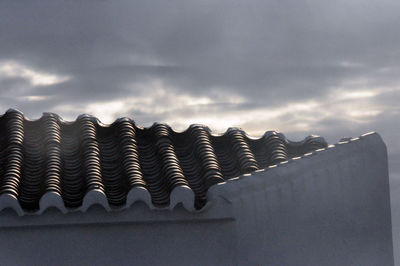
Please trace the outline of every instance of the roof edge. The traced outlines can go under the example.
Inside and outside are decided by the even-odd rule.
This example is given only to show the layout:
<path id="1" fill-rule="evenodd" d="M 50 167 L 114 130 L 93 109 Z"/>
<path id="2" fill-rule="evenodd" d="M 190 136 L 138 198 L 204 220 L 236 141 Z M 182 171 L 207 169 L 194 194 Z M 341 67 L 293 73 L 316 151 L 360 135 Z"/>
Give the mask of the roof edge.
<path id="1" fill-rule="evenodd" d="M 268 167 L 263 169 L 257 170 L 252 173 L 241 175 L 210 187 L 207 193 L 207 204 L 204 209 L 210 206 L 218 198 L 222 198 L 228 202 L 232 202 L 236 198 L 238 193 L 245 191 L 247 186 L 251 186 L 254 190 L 254 183 L 263 183 L 267 182 L 266 186 L 270 186 L 290 182 L 297 177 L 294 176 L 290 179 L 284 179 L 276 178 L 276 176 L 281 176 L 280 171 L 288 171 L 290 166 L 294 164 L 303 162 L 305 160 L 313 160 L 315 164 L 310 164 L 313 166 L 320 163 L 314 158 L 320 158 L 315 155 L 320 155 L 324 153 L 331 153 L 343 148 L 346 148 L 354 144 L 358 145 L 359 147 L 354 146 L 352 150 L 350 149 L 353 156 L 362 156 L 359 152 L 361 150 L 365 151 L 365 147 L 361 147 L 359 144 L 367 142 L 370 144 L 381 146 L 382 150 L 387 163 L 387 147 L 379 133 L 375 132 L 368 132 L 357 137 L 351 138 L 343 138 L 335 144 L 328 145 L 326 148 L 321 148 L 298 157 L 293 158 Z M 266 172 L 268 172 L 268 176 L 270 179 L 266 181 Z M 349 158 L 341 157 L 340 160 L 346 160 Z M 259 188 L 264 188 L 265 186 L 256 186 Z M 376 152 L 373 150 L 368 150 L 371 152 Z M 232 194 L 236 195 L 234 198 Z"/>
<path id="2" fill-rule="evenodd" d="M 197 213 L 206 211 L 210 209 L 214 203 L 213 202 L 216 198 L 221 197 L 230 202 L 229 194 L 231 194 L 232 189 L 236 191 L 241 189 L 249 183 L 260 182 L 259 178 L 261 174 L 268 171 L 270 176 L 277 174 L 277 169 L 281 169 L 296 162 L 312 158 L 319 154 L 335 150 L 342 146 L 346 146 L 352 143 L 358 143 L 364 140 L 371 140 L 380 142 L 384 145 L 386 150 L 386 146 L 378 133 L 374 132 L 369 132 L 358 137 L 339 141 L 333 145 L 329 145 L 325 148 L 319 149 L 301 156 L 293 158 L 287 161 L 283 161 L 278 164 L 230 179 L 225 182 L 214 185 L 210 187 L 207 193 L 207 204 L 201 209 L 197 211 L 194 207 L 194 203 L 195 197 L 193 191 L 188 187 L 177 187 L 171 191 L 171 196 L 170 205 L 165 207 L 160 207 L 156 206 L 152 203 L 150 193 L 145 189 L 138 187 L 134 187 L 128 192 L 126 204 L 117 208 L 110 206 L 104 193 L 100 191 L 89 191 L 85 196 L 82 206 L 72 209 L 66 208 L 61 197 L 58 193 L 50 192 L 44 194 L 40 200 L 40 209 L 34 212 L 27 212 L 22 209 L 16 197 L 0 195 L 0 212 L 4 209 L 9 208 L 13 209 L 19 216 L 28 215 L 40 215 L 50 208 L 57 208 L 61 213 L 78 212 L 86 212 L 92 205 L 101 205 L 107 212 L 114 211 L 119 211 L 130 208 L 130 206 L 137 202 L 142 202 L 151 210 L 166 210 L 173 211 L 176 207 L 180 205 L 188 212 Z M 275 179 L 275 182 L 286 182 L 283 180 Z"/>

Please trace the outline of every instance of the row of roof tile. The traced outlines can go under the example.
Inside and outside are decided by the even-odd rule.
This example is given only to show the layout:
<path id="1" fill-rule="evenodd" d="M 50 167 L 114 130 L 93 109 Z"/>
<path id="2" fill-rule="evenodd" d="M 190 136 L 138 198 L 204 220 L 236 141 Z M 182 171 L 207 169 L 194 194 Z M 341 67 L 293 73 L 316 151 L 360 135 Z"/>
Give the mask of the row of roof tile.
<path id="1" fill-rule="evenodd" d="M 130 118 L 121 118 L 106 126 L 90 115 L 80 115 L 75 122 L 65 122 L 57 114 L 45 113 L 40 119 L 32 121 L 25 118 L 21 112 L 9 109 L 0 119 L 0 209 L 17 206 L 24 212 L 34 212 L 40 209 L 44 195 L 54 195 L 69 210 L 81 208 L 90 192 L 104 194 L 108 204 L 114 208 L 120 208 L 126 206 L 128 200 L 136 197 L 131 193 L 145 193 L 154 206 L 161 208 L 171 206 L 172 191 L 191 191 L 195 194 L 194 208 L 201 209 L 206 202 L 206 193 L 210 186 L 238 176 L 245 173 L 249 173 L 327 146 L 326 140 L 317 136 L 310 136 L 299 142 L 288 141 L 283 134 L 268 130 L 261 138 L 254 139 L 238 128 L 230 128 L 222 135 L 213 135 L 207 126 L 200 125 L 191 125 L 186 131 L 176 132 L 167 125 L 155 123 L 149 128 L 138 127 Z"/>

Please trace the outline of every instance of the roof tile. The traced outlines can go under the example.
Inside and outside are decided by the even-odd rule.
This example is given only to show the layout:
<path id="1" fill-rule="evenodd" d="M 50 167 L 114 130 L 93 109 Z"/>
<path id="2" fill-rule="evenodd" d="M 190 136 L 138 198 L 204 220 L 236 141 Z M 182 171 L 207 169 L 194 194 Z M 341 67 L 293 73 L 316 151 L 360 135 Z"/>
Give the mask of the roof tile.
<path id="1" fill-rule="evenodd" d="M 311 151 L 327 147 L 326 140 L 317 136 L 310 136 L 299 142 L 288 141 L 283 134 L 268 130 L 260 139 L 251 138 L 239 128 L 230 128 L 222 135 L 212 135 L 207 127 L 200 125 L 192 125 L 184 132 L 175 132 L 168 125 L 155 123 L 149 128 L 138 127 L 131 119 L 121 118 L 106 126 L 90 115 L 80 115 L 75 122 L 65 122 L 57 114 L 45 113 L 40 119 L 32 121 L 25 118 L 21 112 L 10 109 L 0 119 L 0 211 L 4 208 L 12 208 L 20 215 L 28 213 L 42 213 L 47 207 L 55 206 L 64 212 L 76 210 L 85 210 L 94 204 L 104 205 L 106 209 L 123 208 L 138 200 L 143 201 L 156 208 L 172 208 L 181 202 L 188 210 L 201 209 L 206 202 L 206 194 L 209 187 L 215 184 L 280 163 L 286 162 L 291 158 L 296 158 Z"/>

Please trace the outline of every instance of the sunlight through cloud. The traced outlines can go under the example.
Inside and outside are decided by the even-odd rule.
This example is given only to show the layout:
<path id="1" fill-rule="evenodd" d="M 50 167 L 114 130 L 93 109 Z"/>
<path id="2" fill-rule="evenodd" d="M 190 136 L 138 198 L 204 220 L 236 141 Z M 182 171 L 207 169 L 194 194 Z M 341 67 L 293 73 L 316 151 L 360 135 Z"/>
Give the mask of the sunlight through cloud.
<path id="1" fill-rule="evenodd" d="M 34 69 L 20 63 L 13 61 L 4 61 L 0 63 L 0 78 L 20 78 L 28 80 L 33 86 L 44 86 L 51 85 L 59 83 L 64 82 L 71 78 L 67 76 L 60 76 L 43 72 L 38 71 Z"/>
<path id="2" fill-rule="evenodd" d="M 34 95 L 32 96 L 26 96 L 22 97 L 21 96 L 22 100 L 26 100 L 32 102 L 37 102 L 51 99 L 53 97 L 49 96 L 42 95 L 38 96 Z"/>

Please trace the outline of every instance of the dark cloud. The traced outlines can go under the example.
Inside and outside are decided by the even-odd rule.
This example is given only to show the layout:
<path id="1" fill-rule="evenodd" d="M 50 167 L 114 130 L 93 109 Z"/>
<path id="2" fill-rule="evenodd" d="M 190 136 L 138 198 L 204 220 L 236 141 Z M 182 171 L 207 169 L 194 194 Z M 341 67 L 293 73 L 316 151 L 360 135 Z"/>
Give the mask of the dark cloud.
<path id="1" fill-rule="evenodd" d="M 0 76 L 0 106 L 4 109 L 16 106 L 29 116 L 38 117 L 42 111 L 55 111 L 70 118 L 75 117 L 91 104 L 129 100 L 135 102 L 113 112 L 111 116 L 130 115 L 145 123 L 156 121 L 198 121 L 211 112 L 216 119 L 221 115 L 229 116 L 234 123 L 256 132 L 273 127 L 285 129 L 294 134 L 321 133 L 336 141 L 341 135 L 358 135 L 367 130 L 381 131 L 392 148 L 391 154 L 400 153 L 400 149 L 395 143 L 398 136 L 394 129 L 393 120 L 399 120 L 398 108 L 400 76 L 400 21 L 398 17 L 400 6 L 399 1 L 250 1 L 246 2 L 234 1 L 94 1 L 67 2 L 62 0 L 34 2 L 0 1 L 0 63 L 12 61 L 37 72 L 68 77 L 64 82 L 48 85 L 33 85 L 26 76 Z M 355 100 L 354 108 L 368 104 L 379 110 L 380 115 L 358 120 L 345 118 L 349 110 L 340 111 L 335 105 L 344 105 L 349 108 L 348 100 L 338 101 L 339 93 L 354 90 L 377 90 L 381 93 L 366 102 Z M 270 117 L 271 112 L 292 103 L 309 101 L 324 101 L 314 110 L 286 112 Z M 206 104 L 192 105 L 186 103 L 197 97 L 208 97 L 214 101 Z M 247 112 L 254 112 L 256 116 L 240 123 L 233 119 Z M 238 97 L 240 101 L 224 100 L 224 96 Z M 28 96 L 47 96 L 36 101 Z M 134 98 L 145 101 L 142 107 Z M 382 89 L 394 88 L 390 93 Z M 156 97 L 161 89 L 164 94 Z"/>
<path id="2" fill-rule="evenodd" d="M 325 88 L 336 85 L 342 80 L 373 72 L 380 67 L 397 65 L 400 53 L 398 46 L 400 23 L 397 18 L 398 4 L 387 2 L 372 2 L 367 5 L 362 2 L 322 4 L 317 1 L 280 2 L 276 1 L 256 1 L 247 3 L 219 2 L 194 2 L 162 1 L 149 3 L 139 2 L 126 2 L 118 4 L 106 2 L 69 3 L 61 1 L 43 4 L 3 2 L 0 11 L 0 57 L 22 61 L 34 67 L 48 72 L 72 75 L 78 81 L 68 84 L 71 91 L 95 90 L 99 97 L 111 90 L 127 93 L 124 88 L 127 80 L 138 82 L 144 78 L 161 78 L 174 88 L 195 94 L 206 94 L 212 87 L 224 88 L 256 99 L 260 97 L 284 99 L 296 99 L 313 94 L 323 94 Z M 360 65 L 353 68 L 342 66 L 341 61 Z M 172 66 L 176 67 L 172 72 L 167 68 Z M 133 86 L 130 93 L 137 92 Z"/>

